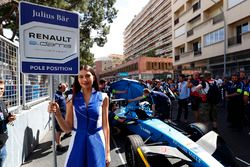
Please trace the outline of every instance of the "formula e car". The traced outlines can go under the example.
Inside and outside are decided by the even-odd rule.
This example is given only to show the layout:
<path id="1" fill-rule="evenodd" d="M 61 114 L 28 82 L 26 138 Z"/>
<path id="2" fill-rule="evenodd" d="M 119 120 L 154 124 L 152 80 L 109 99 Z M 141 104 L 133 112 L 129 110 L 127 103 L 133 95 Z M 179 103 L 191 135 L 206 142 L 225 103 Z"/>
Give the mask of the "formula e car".
<path id="1" fill-rule="evenodd" d="M 127 93 L 115 95 L 117 99 L 112 99 L 110 100 L 117 103 L 122 102 L 122 103 L 116 112 L 117 117 L 126 118 L 126 120 L 124 124 L 126 128 L 131 133 L 126 137 L 125 148 L 125 154 L 128 166 L 131 167 L 160 167 L 175 166 L 216 167 L 228 166 L 233 167 L 238 166 L 236 162 L 235 158 L 223 139 L 216 132 L 207 130 L 206 126 L 200 123 L 193 123 L 189 125 L 184 129 L 179 128 L 176 124 L 170 121 L 166 122 L 153 117 L 153 115 L 148 104 L 144 102 L 139 104 L 135 102 L 127 104 L 123 102 L 139 96 L 143 93 L 144 86 L 135 80 L 123 79 L 122 80 L 115 82 L 110 85 L 110 89 L 121 90 L 127 90 Z"/>

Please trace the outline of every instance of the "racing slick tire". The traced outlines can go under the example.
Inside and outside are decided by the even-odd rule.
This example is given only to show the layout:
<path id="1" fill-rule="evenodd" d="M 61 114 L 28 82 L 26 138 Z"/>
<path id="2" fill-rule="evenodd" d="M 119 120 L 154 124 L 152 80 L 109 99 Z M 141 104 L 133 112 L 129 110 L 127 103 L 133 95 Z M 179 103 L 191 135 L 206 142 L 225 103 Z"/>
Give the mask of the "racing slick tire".
<path id="1" fill-rule="evenodd" d="M 190 139 L 194 141 L 195 142 L 201 138 L 201 137 L 207 133 L 208 133 L 208 129 L 206 125 L 202 123 L 192 123 L 188 125 L 186 129 L 186 131 L 188 134 Z"/>
<path id="2" fill-rule="evenodd" d="M 129 167 L 145 167 L 145 166 L 138 153 L 137 148 L 144 145 L 144 143 L 142 139 L 139 135 L 128 135 L 125 142 L 125 155 L 127 163 Z"/>

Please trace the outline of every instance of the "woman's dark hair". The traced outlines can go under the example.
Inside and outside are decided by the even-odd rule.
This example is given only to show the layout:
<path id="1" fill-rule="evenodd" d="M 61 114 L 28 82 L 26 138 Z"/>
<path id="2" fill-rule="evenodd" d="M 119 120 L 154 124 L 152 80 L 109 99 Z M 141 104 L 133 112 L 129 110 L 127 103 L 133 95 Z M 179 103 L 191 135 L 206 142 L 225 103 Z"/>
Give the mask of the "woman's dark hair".
<path id="1" fill-rule="evenodd" d="M 82 70 L 89 71 L 94 77 L 94 79 L 92 87 L 97 91 L 99 91 L 99 86 L 96 74 L 95 73 L 93 68 L 88 65 L 81 65 L 80 67 L 80 71 Z M 75 96 L 80 90 L 81 92 L 81 87 L 79 82 L 78 80 L 78 76 L 79 75 L 75 76 L 73 86 L 73 101 Z"/>

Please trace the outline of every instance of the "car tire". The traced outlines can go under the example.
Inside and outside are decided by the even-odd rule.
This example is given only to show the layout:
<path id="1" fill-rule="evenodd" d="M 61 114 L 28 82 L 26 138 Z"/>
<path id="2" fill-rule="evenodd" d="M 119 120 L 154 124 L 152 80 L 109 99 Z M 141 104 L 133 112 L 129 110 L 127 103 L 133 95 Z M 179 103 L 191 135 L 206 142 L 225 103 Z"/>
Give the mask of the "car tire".
<path id="1" fill-rule="evenodd" d="M 188 134 L 189 138 L 195 142 L 201 138 L 201 137 L 207 133 L 208 133 L 208 129 L 206 125 L 202 123 L 192 123 L 188 125 L 186 129 L 186 131 Z"/>
<path id="2" fill-rule="evenodd" d="M 140 157 L 140 156 L 137 151 L 137 148 L 144 145 L 144 143 L 142 139 L 139 135 L 128 135 L 125 142 L 125 155 L 127 163 L 128 166 L 131 167 L 145 167 L 145 166 L 143 162 Z"/>

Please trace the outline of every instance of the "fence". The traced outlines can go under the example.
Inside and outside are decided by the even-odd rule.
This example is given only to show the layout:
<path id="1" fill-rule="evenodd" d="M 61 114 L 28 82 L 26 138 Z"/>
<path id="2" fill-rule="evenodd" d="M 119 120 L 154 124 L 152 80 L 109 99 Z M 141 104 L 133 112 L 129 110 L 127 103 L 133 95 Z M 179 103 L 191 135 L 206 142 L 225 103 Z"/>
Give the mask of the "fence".
<path id="1" fill-rule="evenodd" d="M 27 103 L 31 103 L 40 99 L 44 99 L 44 98 L 49 96 L 48 91 L 49 93 L 49 77 L 44 75 L 25 75 L 20 73 L 20 66 L 18 52 L 18 45 L 8 40 L 1 36 L 0 37 L 0 79 L 5 80 L 5 93 L 3 99 L 5 101 L 9 108 L 21 106 L 21 105 L 26 106 Z"/>

